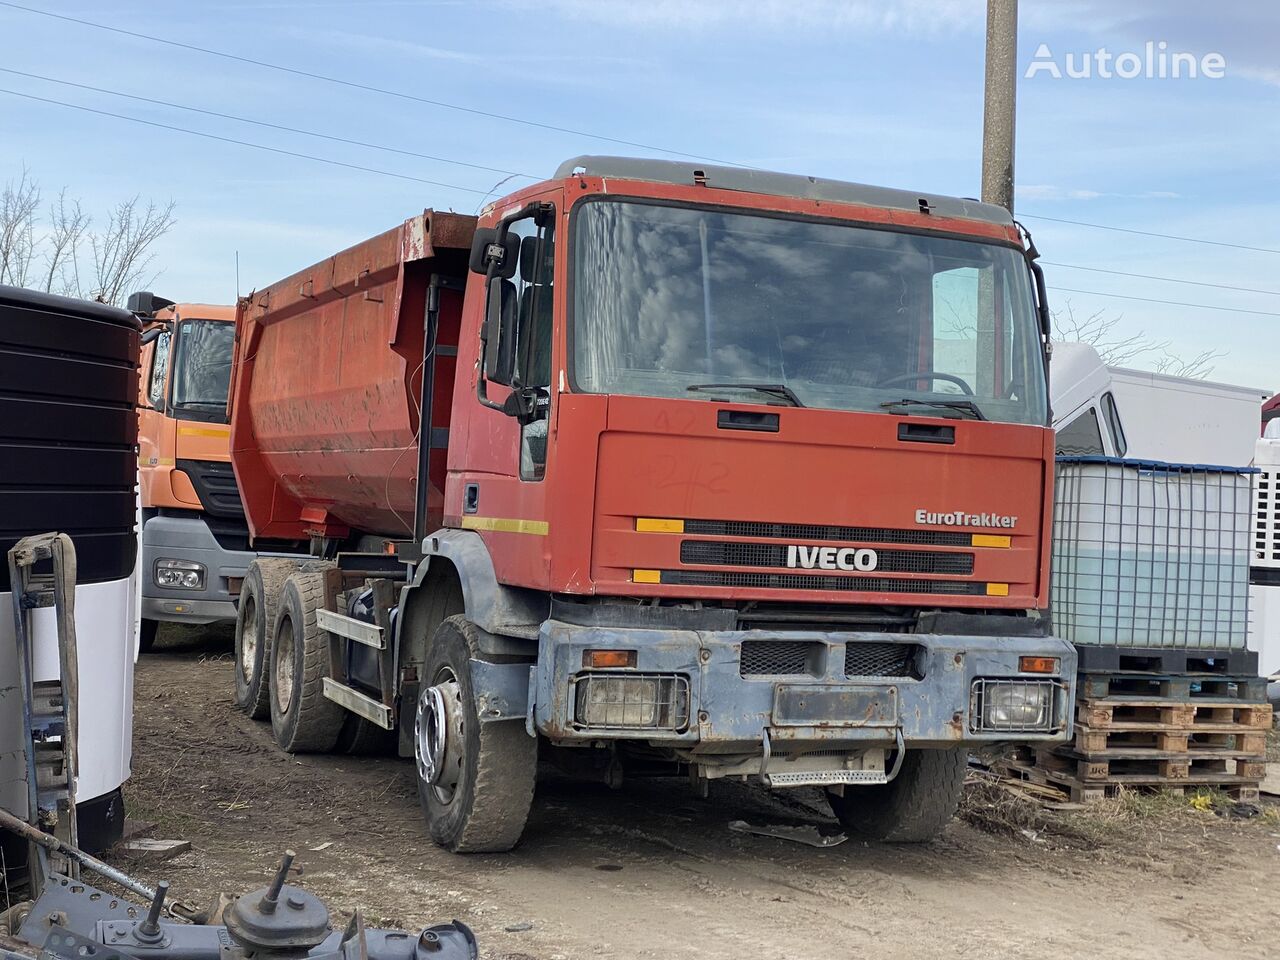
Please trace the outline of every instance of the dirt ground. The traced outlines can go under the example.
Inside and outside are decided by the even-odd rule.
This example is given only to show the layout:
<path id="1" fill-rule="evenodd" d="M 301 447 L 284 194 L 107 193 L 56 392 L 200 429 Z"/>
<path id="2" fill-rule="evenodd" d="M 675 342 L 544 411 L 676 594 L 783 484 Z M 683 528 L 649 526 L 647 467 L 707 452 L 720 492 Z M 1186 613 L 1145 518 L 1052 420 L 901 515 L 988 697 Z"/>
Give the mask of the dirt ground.
<path id="1" fill-rule="evenodd" d="M 938 842 L 916 847 L 849 843 L 824 849 L 728 831 L 728 822 L 834 824 L 817 792 L 772 794 L 752 785 L 716 784 L 709 801 L 696 800 L 681 780 L 634 781 L 618 791 L 553 777 L 540 783 L 525 841 L 511 855 L 456 857 L 433 847 L 422 828 L 411 763 L 394 759 L 286 755 L 274 746 L 268 725 L 250 721 L 233 709 L 229 632 L 164 630 L 155 650 L 137 665 L 133 775 L 126 794 L 131 816 L 158 822 L 155 837 L 190 839 L 194 849 L 163 865 L 117 862 L 152 880 L 168 878 L 176 894 L 196 904 L 265 884 L 285 847 L 295 848 L 305 871 L 299 882 L 327 901 L 338 923 L 359 905 L 369 922 L 413 929 L 456 917 L 475 929 L 484 956 L 493 960 L 577 960 L 581 958 L 838 958 L 851 957 L 1256 958 L 1280 956 L 1280 808 L 1245 821 L 1192 810 L 1181 800 L 1138 815 L 1113 809 L 1053 816 L 1027 832 L 990 830 L 985 793 L 967 798 L 970 821 L 956 820 Z"/>

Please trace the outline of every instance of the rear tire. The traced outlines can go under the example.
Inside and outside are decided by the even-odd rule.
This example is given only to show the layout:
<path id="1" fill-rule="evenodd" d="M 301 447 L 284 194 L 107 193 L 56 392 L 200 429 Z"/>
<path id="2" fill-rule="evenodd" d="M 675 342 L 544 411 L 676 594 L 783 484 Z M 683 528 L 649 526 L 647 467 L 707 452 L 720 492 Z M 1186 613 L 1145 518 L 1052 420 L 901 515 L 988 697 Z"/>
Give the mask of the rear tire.
<path id="1" fill-rule="evenodd" d="M 421 710 L 415 711 L 414 739 L 420 801 L 434 843 L 454 853 L 506 852 L 514 847 L 521 837 L 530 811 L 536 778 L 537 739 L 528 735 L 522 722 L 514 719 L 480 723 L 468 660 L 481 658 L 477 627 L 460 615 L 443 620 L 430 642 L 424 668 L 419 705 L 435 684 L 448 685 L 455 710 L 449 730 L 450 746 L 445 755 L 441 780 L 435 786 L 424 779 Z"/>
<path id="2" fill-rule="evenodd" d="M 834 814 L 850 832 L 867 839 L 891 842 L 925 842 L 936 838 L 953 816 L 958 805 L 967 769 L 967 750 L 962 748 L 912 750 L 907 752 L 897 777 L 885 786 L 845 786 L 843 797 L 829 792 L 827 797 Z"/>
<path id="3" fill-rule="evenodd" d="M 159 621 L 148 619 L 141 619 L 139 629 L 139 654 L 145 654 L 151 651 L 154 646 L 158 631 Z"/>
<path id="4" fill-rule="evenodd" d="M 318 627 L 316 612 L 323 601 L 325 577 L 323 572 L 299 572 L 292 573 L 286 580 L 277 614 L 270 661 L 270 708 L 273 733 L 278 746 L 291 753 L 332 751 L 342 730 L 346 711 L 323 696 L 323 678 L 330 675 L 329 637 Z"/>
<path id="5" fill-rule="evenodd" d="M 238 604 L 234 643 L 235 669 L 234 689 L 236 706 L 253 719 L 267 719 L 270 714 L 270 683 L 265 677 L 271 663 L 270 655 L 277 610 L 285 581 L 298 565 L 292 560 L 273 558 L 259 558 L 251 562 L 242 583 Z"/>

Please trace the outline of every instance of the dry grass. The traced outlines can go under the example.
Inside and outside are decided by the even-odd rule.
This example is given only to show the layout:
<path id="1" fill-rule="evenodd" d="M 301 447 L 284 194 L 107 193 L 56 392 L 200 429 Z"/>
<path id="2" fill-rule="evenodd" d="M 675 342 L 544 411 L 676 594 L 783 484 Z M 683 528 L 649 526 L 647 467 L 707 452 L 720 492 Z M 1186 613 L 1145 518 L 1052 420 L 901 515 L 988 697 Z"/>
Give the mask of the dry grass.
<path id="1" fill-rule="evenodd" d="M 985 832 L 1023 838 L 1029 842 L 1081 849 L 1096 849 L 1103 846 L 1141 845 L 1172 828 L 1210 829 L 1215 823 L 1240 819 L 1236 814 L 1247 809 L 1220 790 L 1203 788 L 1180 795 L 1165 791 L 1150 792 L 1121 788 L 1114 798 L 1061 810 L 1046 808 L 1039 798 L 1022 790 L 1019 785 L 982 771 L 973 771 L 962 796 L 959 815 L 964 821 Z M 1272 829 L 1280 824 L 1280 807 L 1267 803 L 1256 817 L 1260 824 Z"/>

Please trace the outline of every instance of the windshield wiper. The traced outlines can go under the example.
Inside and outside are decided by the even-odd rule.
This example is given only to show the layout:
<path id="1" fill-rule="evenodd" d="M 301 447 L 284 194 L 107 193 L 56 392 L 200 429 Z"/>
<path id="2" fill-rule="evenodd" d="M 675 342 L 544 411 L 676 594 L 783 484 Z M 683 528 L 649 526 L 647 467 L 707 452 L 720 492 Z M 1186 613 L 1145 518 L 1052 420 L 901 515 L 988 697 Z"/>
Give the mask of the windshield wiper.
<path id="1" fill-rule="evenodd" d="M 750 390 L 785 399 L 798 408 L 805 406 L 791 388 L 783 384 L 740 382 L 736 383 L 713 383 L 691 384 L 685 390 L 692 391 L 698 391 L 718 389 L 735 389 Z"/>
<path id="2" fill-rule="evenodd" d="M 929 400 L 909 398 L 903 398 L 898 400 L 886 401 L 879 404 L 883 408 L 889 408 L 911 406 L 924 406 L 949 409 L 968 414 L 971 419 L 984 421 L 988 419 L 974 402 L 970 400 Z"/>

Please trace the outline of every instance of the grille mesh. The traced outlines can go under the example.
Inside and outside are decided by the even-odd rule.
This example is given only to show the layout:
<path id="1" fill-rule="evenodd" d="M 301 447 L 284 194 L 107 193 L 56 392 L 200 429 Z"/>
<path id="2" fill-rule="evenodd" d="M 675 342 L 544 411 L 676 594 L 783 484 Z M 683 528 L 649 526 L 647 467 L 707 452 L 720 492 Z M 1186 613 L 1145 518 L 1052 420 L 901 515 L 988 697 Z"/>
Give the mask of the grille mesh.
<path id="1" fill-rule="evenodd" d="M 875 677 L 918 678 L 917 655 L 920 647 L 915 644 L 872 642 L 872 643 L 847 643 L 845 654 L 844 673 L 846 677 Z"/>
<path id="2" fill-rule="evenodd" d="M 740 676 L 818 675 L 821 671 L 821 656 L 826 646 L 822 643 L 767 640 L 746 640 L 741 645 Z"/>
<path id="3" fill-rule="evenodd" d="M 924 530 L 903 530 L 884 528 L 832 525 L 776 523 L 742 521 L 686 520 L 684 526 L 685 533 L 716 536 L 749 537 L 777 539 L 846 541 L 947 546 L 972 546 L 972 534 L 946 531 Z"/>
<path id="4" fill-rule="evenodd" d="M 683 563 L 742 566 L 786 567 L 787 546 L 770 544 L 699 541 L 682 541 L 680 559 Z M 878 556 L 877 570 L 885 572 L 971 575 L 974 567 L 974 554 L 880 549 L 876 551 Z"/>
<path id="5" fill-rule="evenodd" d="M 674 585 L 747 587 L 768 589 L 848 591 L 912 594 L 986 595 L 986 583 L 967 581 L 897 579 L 865 576 L 836 576 L 793 574 L 680 570 L 661 572 L 661 583 Z"/>

